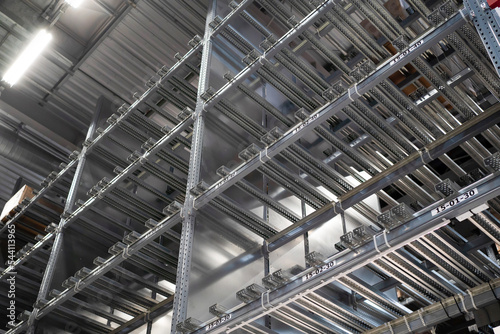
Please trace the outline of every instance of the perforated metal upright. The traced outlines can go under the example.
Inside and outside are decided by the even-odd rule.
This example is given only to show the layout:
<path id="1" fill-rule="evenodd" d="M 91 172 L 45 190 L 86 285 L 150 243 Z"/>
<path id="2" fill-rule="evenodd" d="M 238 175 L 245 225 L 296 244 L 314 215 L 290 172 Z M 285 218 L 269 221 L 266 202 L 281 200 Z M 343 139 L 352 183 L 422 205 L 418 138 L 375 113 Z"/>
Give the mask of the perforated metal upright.
<path id="1" fill-rule="evenodd" d="M 171 333 L 175 333 L 177 324 L 185 320 L 187 315 L 189 285 L 189 281 L 196 214 L 194 207 L 194 202 L 195 196 L 189 191 L 197 185 L 200 179 L 200 171 L 203 146 L 205 123 L 205 118 L 204 101 L 201 96 L 209 88 L 209 82 L 210 66 L 212 55 L 212 43 L 211 38 L 212 32 L 209 24 L 211 23 L 215 16 L 217 0 L 212 0 L 209 4 L 206 21 L 201 64 L 196 105 L 193 117 L 195 118 L 189 164 L 186 198 L 183 209 L 183 219 L 176 280 L 176 288 L 174 300 Z"/>
<path id="2" fill-rule="evenodd" d="M 500 75 L 500 30 L 499 32 L 500 24 L 500 7 L 498 7 L 498 2 L 493 1 L 489 2 L 478 0 L 467 0 L 463 3 L 469 11 L 472 20 L 487 51 L 493 65 L 497 73 Z"/>

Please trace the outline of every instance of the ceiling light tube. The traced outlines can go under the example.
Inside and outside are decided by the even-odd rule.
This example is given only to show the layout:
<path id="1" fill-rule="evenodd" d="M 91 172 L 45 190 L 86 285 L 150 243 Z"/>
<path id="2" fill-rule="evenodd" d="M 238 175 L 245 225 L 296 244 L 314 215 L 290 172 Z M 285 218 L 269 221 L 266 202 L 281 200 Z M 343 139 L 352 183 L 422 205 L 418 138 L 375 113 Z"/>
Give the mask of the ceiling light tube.
<path id="1" fill-rule="evenodd" d="M 76 8 L 80 6 L 80 4 L 84 1 L 82 0 L 65 0 L 66 2 L 67 3 L 74 8 Z"/>
<path id="2" fill-rule="evenodd" d="M 12 87 L 22 76 L 34 62 L 46 47 L 52 39 L 52 35 L 46 30 L 42 29 L 29 44 L 18 57 L 13 64 L 3 76 L 2 81 L 4 81 Z"/>

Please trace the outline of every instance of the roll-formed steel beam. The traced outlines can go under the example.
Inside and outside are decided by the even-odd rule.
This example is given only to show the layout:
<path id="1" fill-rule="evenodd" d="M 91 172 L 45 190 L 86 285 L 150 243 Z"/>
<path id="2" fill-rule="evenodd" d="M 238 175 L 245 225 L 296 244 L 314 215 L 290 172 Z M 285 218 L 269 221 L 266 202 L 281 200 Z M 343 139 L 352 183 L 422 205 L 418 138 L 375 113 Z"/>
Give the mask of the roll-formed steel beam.
<path id="1" fill-rule="evenodd" d="M 298 275 L 296 279 L 275 290 L 266 292 L 262 297 L 248 304 L 229 310 L 230 317 L 220 326 L 209 327 L 202 327 L 192 333 L 219 333 L 223 332 L 230 333 L 242 326 L 263 316 L 277 311 L 282 307 L 306 296 L 311 292 L 329 284 L 378 259 L 420 238 L 436 229 L 447 225 L 452 218 L 477 207 L 486 201 L 500 195 L 500 174 L 496 173 L 488 176 L 478 182 L 460 190 L 458 195 L 475 189 L 475 195 L 455 205 L 453 210 L 448 210 L 436 212 L 435 208 L 439 206 L 439 202 L 415 214 L 413 219 L 393 229 L 389 233 L 383 232 L 376 235 L 370 240 L 353 250 L 345 250 L 324 261 L 325 265 L 321 270 L 317 268 L 311 268 Z M 470 299 L 465 301 L 468 309 L 473 309 Z"/>
<path id="2" fill-rule="evenodd" d="M 420 53 L 436 43 L 449 33 L 455 30 L 466 22 L 464 13 L 459 12 L 442 25 L 432 30 L 421 39 L 411 45 L 409 48 L 395 56 L 378 67 L 378 69 L 365 79 L 359 83 L 350 88 L 342 95 L 335 100 L 321 107 L 302 122 L 296 125 L 286 132 L 283 137 L 264 149 L 255 157 L 238 167 L 227 176 L 214 184 L 205 192 L 196 198 L 194 205 L 195 209 L 199 208 L 266 162 L 304 135 L 311 131 L 343 108 L 347 106 L 353 101 L 361 96 L 383 80 L 389 77 L 399 65 L 401 61 L 408 62 L 418 57 Z M 242 83 L 235 79 L 232 83 L 237 82 L 236 86 Z"/>
<path id="3" fill-rule="evenodd" d="M 121 252 L 109 258 L 101 265 L 92 270 L 88 275 L 83 278 L 73 287 L 65 289 L 63 292 L 53 299 L 40 309 L 37 315 L 37 320 L 39 320 L 86 287 L 90 285 L 105 274 L 116 267 L 128 258 L 139 252 L 142 248 L 146 246 L 162 235 L 166 231 L 176 225 L 181 221 L 181 217 L 180 212 L 178 212 L 164 219 L 153 228 L 143 234 L 132 244 Z M 23 321 L 14 328 L 8 331 L 9 334 L 16 333 L 21 333 L 28 325 L 26 321 Z"/>

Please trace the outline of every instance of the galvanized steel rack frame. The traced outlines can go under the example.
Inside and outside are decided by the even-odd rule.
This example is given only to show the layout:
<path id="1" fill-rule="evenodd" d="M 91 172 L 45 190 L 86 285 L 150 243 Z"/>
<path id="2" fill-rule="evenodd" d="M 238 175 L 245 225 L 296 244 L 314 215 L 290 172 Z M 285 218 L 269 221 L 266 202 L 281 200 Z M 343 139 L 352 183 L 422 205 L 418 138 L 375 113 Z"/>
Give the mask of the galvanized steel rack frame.
<path id="1" fill-rule="evenodd" d="M 262 54 L 250 53 L 245 68 L 236 75 L 227 76 L 228 83 L 215 92 L 210 90 L 209 79 L 213 40 L 220 35 L 227 39 L 239 35 L 230 28 L 231 21 L 241 16 L 250 22 L 253 18 L 245 11 L 254 1 L 231 2 L 232 11 L 222 20 L 215 15 L 217 1 L 210 1 L 204 38 L 193 38 L 192 48 L 173 68 L 160 70 L 161 79 L 149 83 L 150 87 L 131 107 L 123 106 L 111 120 L 112 124 L 93 139 L 94 129 L 91 125 L 84 147 L 67 166 L 47 180 L 45 187 L 2 228 L 2 233 L 70 171 L 76 167 L 65 210 L 57 227 L 29 249 L 11 266 L 1 273 L 3 279 L 53 241 L 50 257 L 39 289 L 36 306 L 22 322 L 7 333 L 33 332 L 35 323 L 135 255 L 177 224 L 182 223 L 182 228 L 173 311 L 172 331 L 215 332 L 231 332 L 239 328 L 264 332 L 273 332 L 254 321 L 268 314 L 303 329 L 288 307 L 295 302 L 304 302 L 316 290 L 336 280 L 347 277 L 349 273 L 375 259 L 379 259 L 439 228 L 448 225 L 450 220 L 471 210 L 478 216 L 485 209 L 475 210 L 478 206 L 499 196 L 499 177 L 493 163 L 489 163 L 494 173 L 462 189 L 455 189 L 452 193 L 458 196 L 475 188 L 479 195 L 458 204 L 450 211 L 434 214 L 435 208 L 441 205 L 443 200 L 435 202 L 391 230 L 377 232 L 356 246 L 325 259 L 275 289 L 267 289 L 255 300 L 223 312 L 217 317 L 202 324 L 186 319 L 194 228 L 197 212 L 215 199 L 231 210 L 231 202 L 224 199 L 222 193 L 234 185 L 253 191 L 243 178 L 256 170 L 277 177 L 276 171 L 287 174 L 287 169 L 275 160 L 280 155 L 296 160 L 302 154 L 302 168 L 318 178 L 335 177 L 320 161 L 314 161 L 319 167 L 312 168 L 308 160 L 309 154 L 296 144 L 300 138 L 314 131 L 330 141 L 336 141 L 321 126 L 333 116 L 343 111 L 365 127 L 370 136 L 379 142 L 396 140 L 397 136 L 388 132 L 385 136 L 370 128 L 371 124 L 379 125 L 376 117 L 369 115 L 370 106 L 358 100 L 368 93 L 393 112 L 408 128 L 420 131 L 414 120 L 426 123 L 417 113 L 436 94 L 443 95 L 466 121 L 438 138 L 434 137 L 432 124 L 419 134 L 424 144 L 419 150 L 409 145 L 405 156 L 396 150 L 390 153 L 400 158 L 398 162 L 382 171 L 377 165 L 357 159 L 353 149 L 362 144 L 362 139 L 344 152 L 373 174 L 372 178 L 357 187 L 346 188 L 335 202 L 316 199 L 326 205 L 319 205 L 314 213 L 301 219 L 288 213 L 278 202 L 254 189 L 253 194 L 268 205 L 295 220 L 293 225 L 281 231 L 260 231 L 266 236 L 264 246 L 249 253 L 248 262 L 277 249 L 351 207 L 358 207 L 362 200 L 375 193 L 390 200 L 381 190 L 438 158 L 452 166 L 453 162 L 446 155 L 450 150 L 461 145 L 467 153 L 481 145 L 473 142 L 475 136 L 482 133 L 487 139 L 498 135 L 498 128 L 491 126 L 500 122 L 498 106 L 483 112 L 479 106 L 466 102 L 452 89 L 453 79 L 447 82 L 436 76 L 432 66 L 425 62 L 421 54 L 444 39 L 448 39 L 455 49 L 494 96 L 499 97 L 498 78 L 491 75 L 492 69 L 477 61 L 485 57 L 460 44 L 460 36 L 470 34 L 468 23 L 472 15 L 477 29 L 494 29 L 498 15 L 476 2 L 466 0 L 466 9 L 455 11 L 449 1 L 438 11 L 431 12 L 420 0 L 408 1 L 424 17 L 428 17 L 436 26 L 410 43 L 406 31 L 392 20 L 376 1 L 357 1 L 353 4 L 401 51 L 391 57 L 378 45 L 350 36 L 358 48 L 374 59 L 384 60 L 375 66 L 368 63 L 357 72 L 339 62 L 335 55 L 323 50 L 324 55 L 338 66 L 340 77 L 349 78 L 350 87 L 335 84 L 321 92 L 326 101 L 311 113 L 301 112 L 298 124 L 289 123 L 285 133 L 268 132 L 264 150 L 253 144 L 240 155 L 246 161 L 233 170 L 221 170 L 221 180 L 209 186 L 200 182 L 200 175 L 206 112 L 227 109 L 241 127 L 258 139 L 263 134 L 250 121 L 229 106 L 224 99 L 237 88 L 245 92 L 244 82 L 256 74 L 265 78 L 287 91 L 286 80 L 273 70 L 271 65 L 277 60 L 284 65 L 288 62 L 281 52 L 299 37 L 313 43 L 313 38 L 307 30 L 325 16 L 332 25 L 338 16 L 349 24 L 349 18 L 337 1 L 313 1 L 309 4 L 290 3 L 305 13 L 301 21 L 286 17 L 279 4 L 271 0 L 263 2 L 273 14 L 284 19 L 290 29 L 277 40 L 261 26 L 267 43 Z M 104 198 L 174 139 L 186 142 L 181 133 L 193 127 L 185 203 L 169 206 L 165 212 L 168 216 L 158 222 L 152 220 L 147 223 L 148 231 L 135 237 L 129 244 L 117 244 L 114 255 L 89 272 L 84 271 L 64 290 L 48 301 L 48 292 L 65 229 Z M 133 154 L 127 167 L 119 170 L 115 179 L 101 183 L 88 200 L 73 212 L 74 196 L 87 156 L 118 127 L 123 123 L 185 65 L 189 64 L 201 52 L 202 58 L 194 113 L 186 110 L 183 119 L 158 140 L 147 141 L 143 152 Z M 387 81 L 388 77 L 403 65 L 411 62 L 434 86 L 435 90 L 414 103 L 400 94 Z M 387 331 L 394 333 L 430 326 L 444 320 L 443 311 L 449 318 L 458 315 L 445 299 L 441 309 L 431 306 L 418 313 L 389 323 Z M 468 310 L 489 304 L 500 291 L 496 279 L 488 287 L 478 286 L 461 296 L 464 310 Z M 308 73 L 290 53 L 288 63 L 297 61 L 290 70 L 314 86 L 314 73 Z M 485 38 L 485 42 L 494 47 L 487 52 L 495 64 L 500 55 L 493 35 Z M 247 95 L 259 101 L 270 114 L 273 108 L 246 90 Z M 397 104 L 406 107 L 412 118 L 397 112 Z M 494 16 L 489 27 L 481 18 L 484 14 Z M 395 93 L 394 101 L 382 101 L 383 94 Z M 475 222 L 493 237 L 496 233 L 480 222 Z M 338 29 L 361 32 L 354 25 L 348 28 L 338 25 Z M 245 51 L 245 42 L 235 39 L 233 43 Z M 315 194 L 305 182 L 297 187 Z M 322 326 L 329 325 L 319 318 L 313 319 Z M 308 99 L 297 92 L 298 100 Z M 372 333 L 384 332 L 375 328 Z M 464 79 L 453 77 L 456 82 Z M 367 109 L 364 116 L 357 116 Z M 404 148 L 405 142 L 397 142 Z"/>

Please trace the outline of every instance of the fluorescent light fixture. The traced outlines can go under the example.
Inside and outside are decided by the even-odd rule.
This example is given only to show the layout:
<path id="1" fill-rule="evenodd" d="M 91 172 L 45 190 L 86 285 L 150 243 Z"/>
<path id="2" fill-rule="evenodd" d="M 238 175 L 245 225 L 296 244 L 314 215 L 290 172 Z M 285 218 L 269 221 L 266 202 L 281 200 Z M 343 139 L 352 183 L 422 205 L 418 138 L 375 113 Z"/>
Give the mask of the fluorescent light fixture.
<path id="1" fill-rule="evenodd" d="M 1 80 L 4 81 L 12 87 L 30 67 L 52 39 L 52 35 L 43 28 L 34 38 L 24 50 L 5 74 Z"/>
<path id="2" fill-rule="evenodd" d="M 83 1 L 84 0 L 65 0 L 66 2 L 67 3 L 74 8 L 76 8 L 80 6 Z"/>

